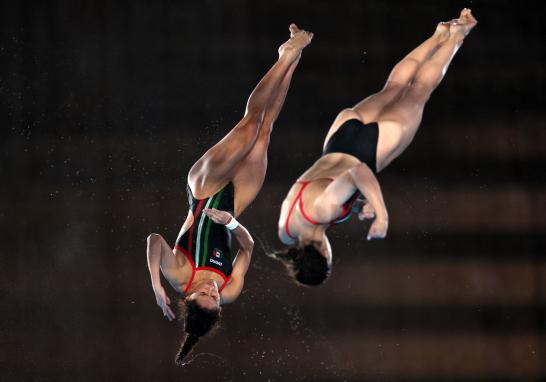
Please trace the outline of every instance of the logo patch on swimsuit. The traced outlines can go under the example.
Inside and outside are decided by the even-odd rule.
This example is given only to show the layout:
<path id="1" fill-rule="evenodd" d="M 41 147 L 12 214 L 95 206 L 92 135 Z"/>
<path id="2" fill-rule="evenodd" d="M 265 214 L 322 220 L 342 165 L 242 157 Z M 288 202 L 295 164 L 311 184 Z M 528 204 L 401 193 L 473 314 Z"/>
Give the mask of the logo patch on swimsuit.
<path id="1" fill-rule="evenodd" d="M 222 254 L 223 253 L 219 250 L 215 248 L 212 251 L 212 256 L 216 257 L 217 258 L 221 258 Z"/>
<path id="2" fill-rule="evenodd" d="M 219 266 L 222 266 L 223 264 L 222 262 L 217 260 L 213 258 L 209 258 L 209 262 L 215 264 Z"/>

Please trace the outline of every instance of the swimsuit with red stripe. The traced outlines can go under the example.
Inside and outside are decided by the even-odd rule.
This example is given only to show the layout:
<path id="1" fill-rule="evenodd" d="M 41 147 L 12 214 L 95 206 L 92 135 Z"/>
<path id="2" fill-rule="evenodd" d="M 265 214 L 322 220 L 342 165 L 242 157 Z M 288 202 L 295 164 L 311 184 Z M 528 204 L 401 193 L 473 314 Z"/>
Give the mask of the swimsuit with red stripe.
<path id="1" fill-rule="evenodd" d="M 289 221 L 295 207 L 297 203 L 298 204 L 300 212 L 304 219 L 313 225 L 326 224 L 332 225 L 337 224 L 344 222 L 349 219 L 353 203 L 355 202 L 359 195 L 359 192 L 355 192 L 348 201 L 345 202 L 342 206 L 342 213 L 336 218 L 329 222 L 318 222 L 310 218 L 305 212 L 303 204 L 303 200 L 302 196 L 305 189 L 312 181 L 298 181 L 296 182 L 302 185 L 296 196 L 289 210 L 284 226 L 285 232 L 290 238 L 294 239 L 298 238 L 291 234 L 289 227 Z M 333 182 L 333 178 L 321 178 L 323 179 L 327 179 Z"/>
<path id="2" fill-rule="evenodd" d="M 377 123 L 364 124 L 359 119 L 352 119 L 344 122 L 330 138 L 324 148 L 322 156 L 332 153 L 343 153 L 353 156 L 369 167 L 374 174 L 377 173 L 376 160 L 376 155 L 379 133 L 379 128 Z M 297 239 L 290 233 L 289 226 L 289 220 L 296 205 L 298 202 L 300 212 L 306 221 L 314 225 L 323 224 L 338 224 L 348 220 L 351 211 L 352 205 L 359 195 L 358 191 L 346 202 L 342 206 L 343 210 L 339 217 L 328 223 L 323 223 L 317 222 L 310 218 L 305 212 L 303 206 L 302 195 L 305 189 L 312 181 L 297 181 L 302 185 L 291 206 L 286 220 L 284 226 L 286 235 L 293 239 Z M 334 178 L 323 178 L 332 180 Z"/>
<path id="3" fill-rule="evenodd" d="M 189 261 L 192 267 L 192 275 L 184 291 L 185 294 L 189 290 L 197 271 L 206 270 L 214 272 L 220 275 L 225 280 L 219 291 L 221 292 L 228 282 L 232 272 L 231 241 L 231 232 L 223 225 L 214 222 L 202 211 L 206 208 L 214 208 L 226 211 L 233 215 L 234 209 L 234 188 L 231 182 L 215 194 L 208 198 L 200 200 L 194 197 L 189 186 L 187 188 L 189 206 L 192 212 L 194 218 L 193 223 L 189 229 L 181 236 L 177 240 L 175 248 L 183 252 Z"/>

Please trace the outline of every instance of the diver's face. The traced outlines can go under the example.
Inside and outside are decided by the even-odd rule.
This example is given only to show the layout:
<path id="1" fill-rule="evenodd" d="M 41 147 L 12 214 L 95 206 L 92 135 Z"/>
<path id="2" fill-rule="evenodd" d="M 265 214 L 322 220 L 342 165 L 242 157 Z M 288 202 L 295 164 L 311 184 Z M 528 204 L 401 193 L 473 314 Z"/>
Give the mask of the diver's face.
<path id="1" fill-rule="evenodd" d="M 220 303 L 220 295 L 216 281 L 212 280 L 205 280 L 197 284 L 193 292 L 185 298 L 189 301 L 195 300 L 200 307 L 211 310 L 219 307 Z"/>

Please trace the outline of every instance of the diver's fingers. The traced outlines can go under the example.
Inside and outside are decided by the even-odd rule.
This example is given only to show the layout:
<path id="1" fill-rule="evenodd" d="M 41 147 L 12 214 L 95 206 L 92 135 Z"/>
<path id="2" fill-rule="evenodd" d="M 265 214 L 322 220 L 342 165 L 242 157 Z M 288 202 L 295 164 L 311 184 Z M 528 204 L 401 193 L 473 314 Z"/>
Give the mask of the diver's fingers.
<path id="1" fill-rule="evenodd" d="M 371 219 L 373 219 L 375 216 L 375 211 L 373 207 L 368 203 L 367 203 L 361 208 L 363 209 L 359 212 L 358 216 L 360 220 Z"/>
<path id="2" fill-rule="evenodd" d="M 218 222 L 219 216 L 218 211 L 213 209 L 203 209 L 204 213 L 215 222 Z"/>
<path id="3" fill-rule="evenodd" d="M 170 321 L 172 321 L 175 317 L 174 313 L 173 312 L 169 306 L 165 306 L 165 310 L 166 316 L 169 320 Z"/>
<path id="4" fill-rule="evenodd" d="M 363 213 L 369 215 L 369 214 L 374 215 L 375 215 L 375 209 L 373 207 L 370 203 L 367 203 L 363 206 L 362 211 Z"/>
<path id="5" fill-rule="evenodd" d="M 219 210 L 212 208 L 214 209 L 204 209 L 204 213 L 209 217 L 215 222 L 219 224 L 227 224 L 231 219 L 231 214 L 225 211 Z"/>

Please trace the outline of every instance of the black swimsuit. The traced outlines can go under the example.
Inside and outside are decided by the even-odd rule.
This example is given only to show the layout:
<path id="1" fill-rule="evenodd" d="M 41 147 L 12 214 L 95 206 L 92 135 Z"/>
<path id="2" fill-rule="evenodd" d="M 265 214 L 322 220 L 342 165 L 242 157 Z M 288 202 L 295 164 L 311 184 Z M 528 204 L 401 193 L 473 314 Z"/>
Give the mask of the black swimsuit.
<path id="1" fill-rule="evenodd" d="M 351 119 L 344 122 L 330 138 L 327 143 L 323 152 L 323 156 L 332 153 L 336 152 L 348 154 L 357 158 L 364 163 L 375 173 L 377 173 L 376 160 L 376 155 L 379 132 L 377 123 L 364 124 L 359 120 L 355 119 Z"/>
<path id="2" fill-rule="evenodd" d="M 215 223 L 207 216 L 203 212 L 203 208 L 214 208 L 226 211 L 233 215 L 234 209 L 234 188 L 231 182 L 215 194 L 205 199 L 199 200 L 194 197 L 189 186 L 187 187 L 188 201 L 194 218 L 193 223 L 189 229 L 181 236 L 177 240 L 175 247 L 186 255 L 192 266 L 192 275 L 184 291 L 185 294 L 189 289 L 195 276 L 196 271 L 204 269 L 218 273 L 224 279 L 224 283 L 219 290 L 221 292 L 228 282 L 232 272 L 232 259 L 230 250 L 231 244 L 231 232 L 223 225 Z"/>

